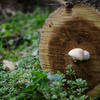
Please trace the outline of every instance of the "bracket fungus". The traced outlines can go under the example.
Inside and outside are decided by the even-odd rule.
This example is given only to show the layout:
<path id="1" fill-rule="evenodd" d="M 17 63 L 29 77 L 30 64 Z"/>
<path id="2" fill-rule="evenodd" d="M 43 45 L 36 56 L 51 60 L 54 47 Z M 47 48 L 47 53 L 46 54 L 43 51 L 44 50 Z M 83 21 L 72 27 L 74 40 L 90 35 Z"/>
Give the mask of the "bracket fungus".
<path id="1" fill-rule="evenodd" d="M 89 93 L 89 96 L 97 95 L 98 91 L 99 90 L 95 87 L 100 87 L 100 14 L 93 8 L 86 5 L 78 4 L 71 8 L 70 7 L 70 11 L 64 6 L 61 7 L 52 13 L 46 21 L 42 29 L 39 46 L 39 57 L 41 65 L 44 70 L 48 70 L 51 73 L 55 73 L 59 70 L 60 72 L 65 73 L 66 69 L 66 67 L 68 64 L 72 64 L 73 68 L 76 72 L 77 77 L 79 77 L 87 81 L 89 89 L 88 89 L 87 93 Z M 80 56 L 84 58 L 79 58 L 79 60 L 84 60 L 82 61 L 73 62 L 73 61 L 68 54 L 69 51 L 73 49 L 74 48 L 81 48 L 80 51 L 84 53 L 84 55 Z M 91 54 L 91 59 L 89 59 L 90 57 Z M 69 55 L 71 53 L 70 51 Z"/>

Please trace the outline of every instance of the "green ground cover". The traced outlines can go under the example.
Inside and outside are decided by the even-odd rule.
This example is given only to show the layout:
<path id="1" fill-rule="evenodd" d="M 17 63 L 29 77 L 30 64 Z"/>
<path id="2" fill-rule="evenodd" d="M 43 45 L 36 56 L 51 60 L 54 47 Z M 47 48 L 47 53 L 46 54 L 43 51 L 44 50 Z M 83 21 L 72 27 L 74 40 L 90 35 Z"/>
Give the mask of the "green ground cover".
<path id="1" fill-rule="evenodd" d="M 8 20 L 9 21 L 4 21 L 0 26 L 0 74 L 0 100 L 87 100 L 88 96 L 84 95 L 84 91 L 88 89 L 86 81 L 79 78 L 78 79 L 75 77 L 75 73 L 72 69 L 71 65 L 68 66 L 69 70 L 65 73 L 71 77 L 69 80 L 65 80 L 65 76 L 61 73 L 59 71 L 56 75 L 52 75 L 49 73 L 45 72 L 41 69 L 38 57 L 38 52 L 37 54 L 38 49 L 38 45 L 40 33 L 41 28 L 45 20 L 48 16 L 50 12 L 47 7 L 46 9 L 36 8 L 33 13 L 27 13 L 25 14 L 20 11 L 17 12 L 15 16 L 10 16 Z M 2 64 L 3 60 L 7 60 L 12 62 L 16 62 L 15 68 L 12 72 Z M 63 88 L 65 83 L 68 87 L 67 88 L 67 93 Z"/>

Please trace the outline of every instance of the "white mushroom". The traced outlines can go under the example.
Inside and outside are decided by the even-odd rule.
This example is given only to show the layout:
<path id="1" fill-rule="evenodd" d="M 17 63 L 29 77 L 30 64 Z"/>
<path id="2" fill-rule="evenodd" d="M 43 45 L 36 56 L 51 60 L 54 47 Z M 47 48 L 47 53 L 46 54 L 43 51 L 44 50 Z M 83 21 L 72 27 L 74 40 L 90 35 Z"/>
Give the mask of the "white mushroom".
<path id="1" fill-rule="evenodd" d="M 77 60 L 81 61 L 90 59 L 90 53 L 87 51 L 80 48 L 75 48 L 71 50 L 68 52 L 68 55 L 72 57 L 73 59 L 77 61 Z"/>
<path id="2" fill-rule="evenodd" d="M 86 60 L 90 59 L 90 53 L 88 51 L 84 50 L 83 57 L 84 59 L 82 60 Z"/>

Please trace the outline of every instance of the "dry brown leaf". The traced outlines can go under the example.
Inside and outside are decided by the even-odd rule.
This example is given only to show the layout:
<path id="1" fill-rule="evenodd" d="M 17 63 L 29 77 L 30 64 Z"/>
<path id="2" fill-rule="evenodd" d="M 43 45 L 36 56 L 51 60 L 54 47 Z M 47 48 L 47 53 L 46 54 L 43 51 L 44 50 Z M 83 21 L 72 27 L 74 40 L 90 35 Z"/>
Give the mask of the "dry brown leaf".
<path id="1" fill-rule="evenodd" d="M 5 69 L 6 67 L 11 71 L 13 71 L 15 68 L 16 63 L 14 62 L 12 62 L 7 60 L 3 60 L 3 65 Z"/>

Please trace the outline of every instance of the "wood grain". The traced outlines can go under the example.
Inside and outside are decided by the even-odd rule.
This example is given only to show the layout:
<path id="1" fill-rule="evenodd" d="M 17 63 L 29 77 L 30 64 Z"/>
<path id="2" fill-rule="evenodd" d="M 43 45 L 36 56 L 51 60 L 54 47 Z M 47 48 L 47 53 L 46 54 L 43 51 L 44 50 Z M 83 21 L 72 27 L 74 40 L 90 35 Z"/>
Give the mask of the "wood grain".
<path id="1" fill-rule="evenodd" d="M 94 88 L 99 84 L 100 84 L 100 14 L 93 8 L 86 5 L 77 5 L 73 7 L 72 10 L 68 11 L 69 10 L 64 7 L 59 8 L 54 12 L 52 13 L 46 21 L 43 27 L 40 39 L 39 48 L 39 57 L 41 65 L 45 71 L 46 70 L 47 70 L 52 73 L 56 73 L 58 70 L 62 72 L 63 73 L 65 73 L 66 70 L 65 69 L 68 64 L 72 64 L 73 65 L 73 69 L 76 71 L 77 77 L 80 77 L 86 80 L 87 80 L 88 86 L 89 87 L 88 92 Z M 68 51 L 74 48 L 81 48 L 90 52 L 91 58 L 90 60 L 86 61 L 79 61 L 75 63 L 68 55 Z M 90 92 L 89 95 L 91 95 Z"/>

